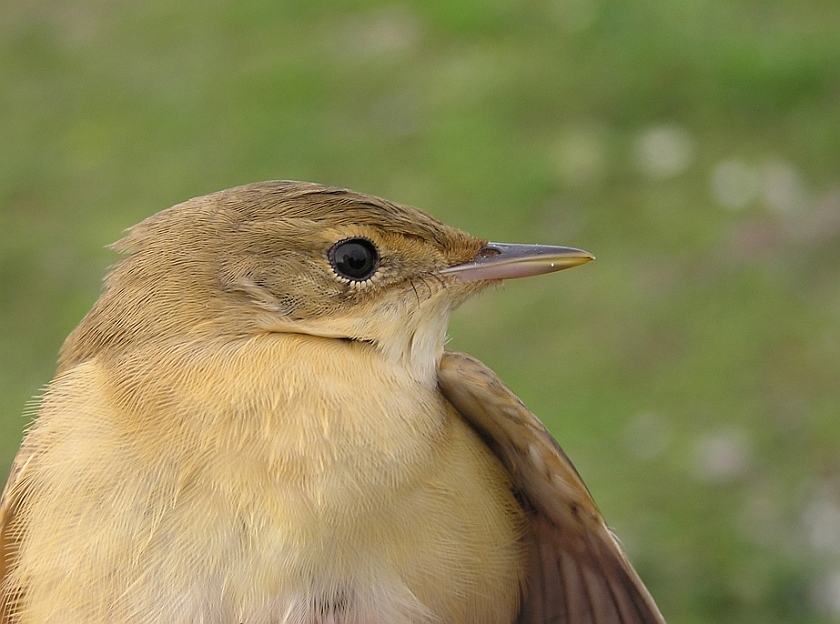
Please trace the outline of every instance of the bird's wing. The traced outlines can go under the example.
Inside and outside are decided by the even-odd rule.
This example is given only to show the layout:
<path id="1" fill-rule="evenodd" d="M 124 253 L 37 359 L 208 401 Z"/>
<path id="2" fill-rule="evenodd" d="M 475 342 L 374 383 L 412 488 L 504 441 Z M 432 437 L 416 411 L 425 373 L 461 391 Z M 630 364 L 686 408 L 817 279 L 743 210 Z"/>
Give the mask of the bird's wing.
<path id="1" fill-rule="evenodd" d="M 7 591 L 3 590 L 12 557 L 16 549 L 17 535 L 14 535 L 11 527 L 15 509 L 17 502 L 20 498 L 19 484 L 33 454 L 35 448 L 24 441 L 12 465 L 8 479 L 0 497 L 0 624 L 6 624 L 11 621 L 12 602 L 15 598 L 8 595 Z"/>
<path id="2" fill-rule="evenodd" d="M 571 462 L 544 426 L 500 380 L 491 370 L 475 359 L 462 353 L 445 352 L 439 368 L 439 382 L 442 392 L 464 418 L 482 437 L 510 473 L 517 496 L 525 508 L 530 527 L 530 557 L 525 593 L 517 624 L 666 624 L 655 603 L 605 523 L 587 489 Z"/>

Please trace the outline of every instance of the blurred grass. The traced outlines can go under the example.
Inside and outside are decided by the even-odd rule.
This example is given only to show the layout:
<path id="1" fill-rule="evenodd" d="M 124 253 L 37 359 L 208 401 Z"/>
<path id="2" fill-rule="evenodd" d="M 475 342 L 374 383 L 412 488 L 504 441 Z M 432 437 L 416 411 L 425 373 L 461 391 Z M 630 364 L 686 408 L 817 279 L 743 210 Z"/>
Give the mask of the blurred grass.
<path id="1" fill-rule="evenodd" d="M 7 466 L 20 442 L 24 404 L 51 378 L 59 344 L 95 300 L 105 268 L 115 257 L 102 247 L 145 216 L 196 195 L 267 178 L 303 179 L 344 186 L 422 207 L 443 220 L 493 240 L 569 244 L 593 251 L 598 262 L 568 273 L 505 285 L 466 304 L 453 321 L 451 347 L 475 353 L 496 370 L 549 425 L 577 465 L 670 622 L 840 622 L 840 154 L 840 4 L 826 0 L 635 0 L 472 0 L 393 3 L 354 1 L 204 3 L 4 0 L 0 10 L 0 453 Z"/>

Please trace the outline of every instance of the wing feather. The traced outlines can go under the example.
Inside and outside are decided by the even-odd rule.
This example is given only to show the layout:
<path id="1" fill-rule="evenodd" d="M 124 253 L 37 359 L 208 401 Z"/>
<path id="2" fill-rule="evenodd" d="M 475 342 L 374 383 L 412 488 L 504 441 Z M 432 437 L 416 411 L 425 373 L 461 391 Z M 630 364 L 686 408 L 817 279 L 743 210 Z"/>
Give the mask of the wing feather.
<path id="1" fill-rule="evenodd" d="M 526 511 L 530 527 L 528 579 L 522 606 L 516 624 L 666 624 L 655 603 L 606 525 L 585 485 L 569 459 L 545 427 L 499 379 L 491 370 L 469 355 L 446 351 L 439 367 L 439 382 L 442 392 L 464 418 L 482 437 L 510 473 L 516 492 Z"/>
<path id="2" fill-rule="evenodd" d="M 12 465 L 10 473 L 0 498 L 0 624 L 8 624 L 13 621 L 12 616 L 14 605 L 19 597 L 8 593 L 6 577 L 16 551 L 19 536 L 13 528 L 14 512 L 21 495 L 20 486 L 30 460 L 35 449 L 24 441 Z"/>

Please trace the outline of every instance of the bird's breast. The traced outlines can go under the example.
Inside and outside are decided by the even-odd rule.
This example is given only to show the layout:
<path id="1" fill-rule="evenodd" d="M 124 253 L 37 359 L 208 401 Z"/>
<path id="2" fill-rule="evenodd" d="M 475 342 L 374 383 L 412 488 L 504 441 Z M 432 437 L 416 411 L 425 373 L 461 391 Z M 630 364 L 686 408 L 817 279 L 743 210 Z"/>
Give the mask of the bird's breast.
<path id="1" fill-rule="evenodd" d="M 228 623 L 404 622 L 507 623 L 514 618 L 523 566 L 521 539 L 523 519 L 502 466 L 436 390 L 375 356 L 368 346 L 302 336 L 267 336 L 219 349 L 193 348 L 165 354 L 139 354 L 134 362 L 115 365 L 92 362 L 72 371 L 48 392 L 34 436 L 44 437 L 43 452 L 33 463 L 30 482 L 42 483 L 28 499 L 26 514 L 53 514 L 54 521 L 43 534 L 34 528 L 25 544 L 19 578 L 44 579 L 32 596 L 53 607 L 65 604 L 66 622 L 193 622 Z M 68 567 L 43 557 L 59 539 L 74 557 L 100 562 Z M 118 604 L 107 604 L 110 596 L 119 596 Z"/>

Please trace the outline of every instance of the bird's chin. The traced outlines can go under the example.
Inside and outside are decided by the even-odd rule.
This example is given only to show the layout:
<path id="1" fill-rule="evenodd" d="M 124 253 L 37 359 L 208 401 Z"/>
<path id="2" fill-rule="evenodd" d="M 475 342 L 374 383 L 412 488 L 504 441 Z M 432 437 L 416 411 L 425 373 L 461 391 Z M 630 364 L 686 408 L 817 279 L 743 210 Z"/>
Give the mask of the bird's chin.
<path id="1" fill-rule="evenodd" d="M 377 299 L 367 306 L 362 306 L 351 314 L 340 314 L 302 319 L 294 319 L 278 315 L 269 318 L 264 316 L 260 331 L 278 334 L 308 335 L 322 339 L 335 339 L 350 343 L 368 343 L 393 365 L 404 368 L 419 381 L 435 384 L 437 365 L 442 355 L 451 312 L 471 296 L 484 289 L 498 284 L 502 280 L 486 280 L 464 281 L 433 274 L 408 280 L 402 288 L 395 288 L 387 295 Z"/>
<path id="2" fill-rule="evenodd" d="M 445 277 L 447 285 L 447 290 L 452 301 L 451 305 L 451 309 L 456 309 L 471 297 L 489 288 L 500 286 L 504 280 L 499 279 L 485 280 L 462 281 L 450 276 Z"/>

